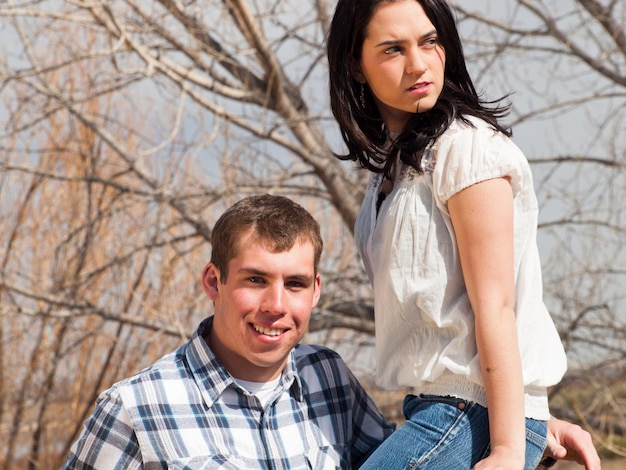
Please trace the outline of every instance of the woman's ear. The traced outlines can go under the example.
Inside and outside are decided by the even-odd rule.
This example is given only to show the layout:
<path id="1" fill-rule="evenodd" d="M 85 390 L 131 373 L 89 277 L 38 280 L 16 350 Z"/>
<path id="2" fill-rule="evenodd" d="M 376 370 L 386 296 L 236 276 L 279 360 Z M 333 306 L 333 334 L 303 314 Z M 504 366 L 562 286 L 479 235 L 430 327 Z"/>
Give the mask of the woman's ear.
<path id="1" fill-rule="evenodd" d="M 352 58 L 350 60 L 350 73 L 353 79 L 357 81 L 362 84 L 366 84 L 366 80 L 361 67 L 360 63 L 356 59 Z"/>
<path id="2" fill-rule="evenodd" d="M 206 265 L 203 271 L 202 278 L 202 286 L 205 293 L 212 301 L 216 300 L 219 294 L 218 286 L 220 282 L 220 273 L 217 267 L 212 263 Z"/>

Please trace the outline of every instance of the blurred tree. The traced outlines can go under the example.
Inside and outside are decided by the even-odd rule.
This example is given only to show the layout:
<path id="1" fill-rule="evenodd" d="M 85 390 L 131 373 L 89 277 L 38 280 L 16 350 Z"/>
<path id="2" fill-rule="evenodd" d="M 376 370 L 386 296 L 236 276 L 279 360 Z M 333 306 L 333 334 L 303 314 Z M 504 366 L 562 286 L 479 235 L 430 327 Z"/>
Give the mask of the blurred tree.
<path id="1" fill-rule="evenodd" d="M 342 144 L 328 107 L 326 65 L 323 42 L 335 2 L 322 0 L 239 1 L 235 0 L 72 0 L 10 0 L 0 4 L 0 150 L 0 439 L 5 468 L 51 468 L 59 465 L 101 389 L 174 348 L 211 309 L 199 285 L 199 275 L 210 254 L 209 236 L 212 224 L 223 209 L 246 193 L 271 192 L 291 196 L 309 208 L 322 223 L 326 245 L 323 267 L 324 296 L 310 323 L 314 339 L 335 346 L 352 344 L 345 352 L 357 368 L 372 344 L 373 323 L 370 289 L 355 253 L 351 234 L 367 175 L 331 156 Z M 553 397 L 557 415 L 579 409 L 562 398 L 570 385 L 591 377 L 589 370 L 616 370 L 626 353 L 624 220 L 621 204 L 625 196 L 626 7 L 623 2 L 588 0 L 494 2 L 482 0 L 469 7 L 454 1 L 476 83 L 491 100 L 512 91 L 514 137 L 532 162 L 542 211 L 541 238 L 547 301 L 554 314 L 575 367 Z M 600 419 L 614 408 L 616 391 L 595 380 L 590 383 L 608 399 L 585 404 L 586 422 L 601 440 L 625 423 Z"/>

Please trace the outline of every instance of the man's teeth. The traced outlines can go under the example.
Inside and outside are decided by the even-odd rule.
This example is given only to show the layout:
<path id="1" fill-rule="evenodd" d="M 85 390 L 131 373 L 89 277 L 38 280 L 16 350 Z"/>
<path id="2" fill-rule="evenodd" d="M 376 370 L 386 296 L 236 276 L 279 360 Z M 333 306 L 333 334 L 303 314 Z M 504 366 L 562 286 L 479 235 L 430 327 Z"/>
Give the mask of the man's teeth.
<path id="1" fill-rule="evenodd" d="M 258 332 L 269 336 L 276 336 L 280 335 L 283 331 L 284 330 L 276 329 L 266 328 L 256 325 L 254 325 L 254 329 Z"/>

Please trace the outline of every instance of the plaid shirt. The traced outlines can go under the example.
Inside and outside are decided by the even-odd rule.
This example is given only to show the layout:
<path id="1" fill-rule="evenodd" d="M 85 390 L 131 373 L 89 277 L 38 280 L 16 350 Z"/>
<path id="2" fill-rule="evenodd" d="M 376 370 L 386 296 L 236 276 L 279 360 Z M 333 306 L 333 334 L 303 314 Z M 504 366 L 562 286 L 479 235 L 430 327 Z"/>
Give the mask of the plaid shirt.
<path id="1" fill-rule="evenodd" d="M 212 325 L 212 317 L 202 322 L 190 341 L 141 372 L 116 384 L 99 397 L 93 415 L 87 420 L 82 434 L 72 448 L 63 469 L 196 469 L 331 469 L 355 467 L 394 430 L 394 426 L 386 422 L 371 400 L 336 352 L 326 348 L 299 344 L 293 351 L 272 398 L 265 407 L 252 395 L 238 386 L 216 358 L 204 340 Z"/>

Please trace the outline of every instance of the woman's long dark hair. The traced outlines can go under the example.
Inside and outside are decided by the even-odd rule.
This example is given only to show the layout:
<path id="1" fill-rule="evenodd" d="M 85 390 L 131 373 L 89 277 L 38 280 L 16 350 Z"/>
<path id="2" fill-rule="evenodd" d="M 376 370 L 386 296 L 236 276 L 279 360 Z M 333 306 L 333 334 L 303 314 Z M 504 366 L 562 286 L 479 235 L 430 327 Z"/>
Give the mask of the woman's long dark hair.
<path id="1" fill-rule="evenodd" d="M 497 122 L 509 113 L 509 105 L 497 106 L 495 102 L 482 101 L 478 95 L 467 69 L 464 55 L 454 16 L 446 0 L 417 0 L 436 29 L 440 43 L 446 55 L 443 91 L 434 107 L 427 112 L 417 113 L 411 117 L 403 131 L 389 146 L 387 134 L 381 117 L 369 89 L 365 86 L 365 107 L 361 105 L 361 85 L 351 74 L 352 61 L 360 61 L 367 26 L 380 3 L 391 3 L 396 0 L 339 0 L 330 27 L 327 43 L 327 52 L 329 67 L 331 108 L 348 148 L 348 155 L 336 155 L 340 159 L 357 161 L 361 166 L 371 171 L 389 174 L 397 154 L 404 163 L 420 171 L 420 162 L 423 151 L 428 144 L 445 132 L 452 122 L 457 118 L 469 123 L 466 116 L 475 116 L 485 121 L 499 131 L 509 135 L 511 131 Z"/>

